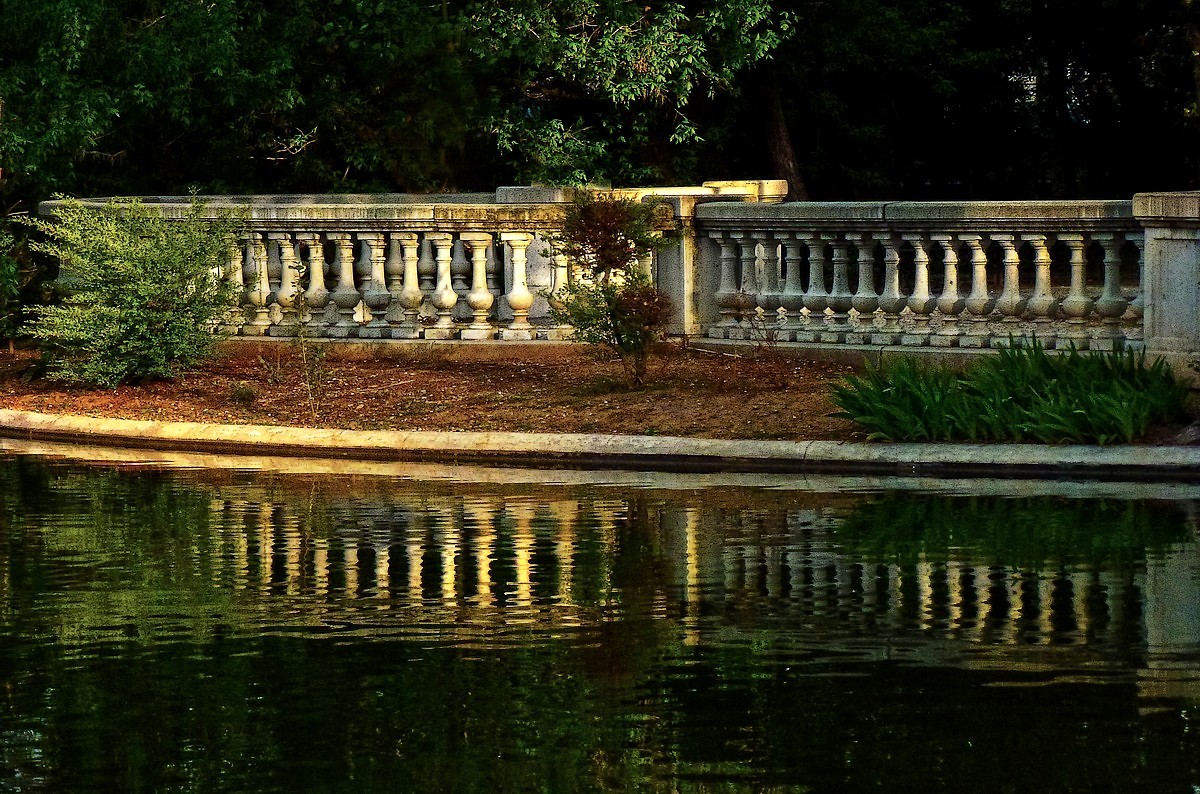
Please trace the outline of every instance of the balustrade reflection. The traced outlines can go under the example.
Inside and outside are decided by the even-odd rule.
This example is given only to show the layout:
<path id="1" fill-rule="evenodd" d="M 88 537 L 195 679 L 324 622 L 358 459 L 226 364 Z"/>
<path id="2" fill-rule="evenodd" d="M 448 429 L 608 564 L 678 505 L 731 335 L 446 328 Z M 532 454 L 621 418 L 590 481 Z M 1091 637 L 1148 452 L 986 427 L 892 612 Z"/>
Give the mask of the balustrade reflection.
<path id="1" fill-rule="evenodd" d="M 922 549 L 870 551 L 846 545 L 844 516 L 828 508 L 720 509 L 696 505 L 559 498 L 439 495 L 407 501 L 346 500 L 316 513 L 288 503 L 266 503 L 242 496 L 214 499 L 216 582 L 260 596 L 264 610 L 328 621 L 343 609 L 393 610 L 431 626 L 514 627 L 554 630 L 595 623 L 608 609 L 630 601 L 655 604 L 655 612 L 679 622 L 686 644 L 701 643 L 706 632 L 798 622 L 847 638 L 887 632 L 917 642 L 960 641 L 989 644 L 1057 644 L 1125 641 L 1145 635 L 1160 644 L 1180 639 L 1172 625 L 1193 620 L 1177 588 L 1200 595 L 1200 560 L 1193 526 L 1191 540 L 1156 565 L 1050 558 L 1028 565 L 1006 564 L 985 551 L 962 547 L 945 554 Z M 1182 565 L 1182 584 L 1163 571 Z"/>

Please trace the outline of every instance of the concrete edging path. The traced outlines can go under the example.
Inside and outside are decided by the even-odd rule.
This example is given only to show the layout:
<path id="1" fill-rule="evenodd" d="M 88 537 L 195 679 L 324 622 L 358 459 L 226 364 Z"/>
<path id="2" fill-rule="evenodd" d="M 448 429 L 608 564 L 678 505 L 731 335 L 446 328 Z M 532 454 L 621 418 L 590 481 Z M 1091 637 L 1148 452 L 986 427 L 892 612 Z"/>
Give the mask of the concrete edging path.
<path id="1" fill-rule="evenodd" d="M 519 466 L 529 468 L 613 468 L 654 471 L 861 474 L 955 478 L 975 477 L 1200 482 L 1200 447 L 1162 446 L 1050 446 L 1031 444 L 927 444 L 863 442 L 733 440 L 646 436 L 493 432 L 375 431 L 145 421 L 48 414 L 0 409 L 0 437 L 158 450 L 378 461 L 422 461 Z"/>

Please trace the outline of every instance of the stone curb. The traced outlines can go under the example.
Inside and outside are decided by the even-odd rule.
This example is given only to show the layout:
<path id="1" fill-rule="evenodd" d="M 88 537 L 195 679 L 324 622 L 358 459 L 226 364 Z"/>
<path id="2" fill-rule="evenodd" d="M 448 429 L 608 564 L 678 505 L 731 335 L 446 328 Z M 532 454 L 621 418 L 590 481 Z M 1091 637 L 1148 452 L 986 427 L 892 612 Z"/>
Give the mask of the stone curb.
<path id="1" fill-rule="evenodd" d="M 704 439 L 675 437 L 493 432 L 369 431 L 147 421 L 46 414 L 0 409 L 0 437 L 170 451 L 385 461 L 431 461 L 460 464 L 496 464 L 538 468 L 614 468 L 653 471 L 815 473 L 967 478 L 971 477 L 1200 482 L 1200 447 L 1140 447 L 1046 446 L 1030 444 L 912 444 Z"/>

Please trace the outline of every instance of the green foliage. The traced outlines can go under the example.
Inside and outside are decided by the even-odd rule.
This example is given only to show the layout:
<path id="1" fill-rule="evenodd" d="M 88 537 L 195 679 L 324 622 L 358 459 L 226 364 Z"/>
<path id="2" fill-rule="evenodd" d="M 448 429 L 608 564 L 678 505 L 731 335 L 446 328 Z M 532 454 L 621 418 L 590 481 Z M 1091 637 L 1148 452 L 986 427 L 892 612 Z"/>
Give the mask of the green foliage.
<path id="1" fill-rule="evenodd" d="M 0 224 L 0 339 L 12 339 L 16 334 L 20 318 L 21 269 L 14 255 L 15 240 L 5 227 Z"/>
<path id="2" fill-rule="evenodd" d="M 1014 347 L 978 361 L 960 373 L 903 358 L 880 367 L 869 367 L 863 377 L 852 377 L 833 389 L 833 400 L 840 410 L 837 415 L 851 420 L 867 431 L 869 438 L 898 441 L 1036 441 L 1046 443 L 1127 443 L 1144 435 L 1156 423 L 1176 421 L 1183 416 L 1188 387 L 1176 380 L 1162 359 L 1147 366 L 1144 353 L 1119 349 L 1111 352 L 1083 354 L 1073 349 L 1065 355 L 1049 356 L 1037 341 L 1026 347 Z"/>
<path id="3" fill-rule="evenodd" d="M 468 46 L 499 75 L 492 124 L 502 149 L 518 155 L 515 165 L 526 178 L 573 184 L 607 179 L 635 185 L 664 176 L 647 159 L 648 150 L 665 145 L 688 146 L 701 137 L 688 113 L 689 103 L 731 90 L 740 71 L 766 59 L 791 33 L 795 13 L 777 8 L 767 0 L 704 0 L 698 3 L 617 3 L 595 0 L 522 0 L 508 3 L 474 3 L 464 14 Z"/>
<path id="4" fill-rule="evenodd" d="M 893 493 L 860 504 L 835 527 L 838 544 L 851 553 L 873 561 L 904 565 L 951 560 L 965 555 L 999 565 L 1030 570 L 1059 570 L 1079 565 L 1109 565 L 1135 563 L 1182 540 L 1186 525 L 1174 506 L 1161 503 L 1098 499 L 1074 500 L 1045 496 L 1021 498 L 995 497 L 931 497 L 925 494 Z"/>
<path id="5" fill-rule="evenodd" d="M 576 340 L 607 347 L 619 356 L 630 385 L 641 386 L 645 378 L 647 358 L 653 345 L 661 340 L 672 310 L 669 298 L 653 286 L 638 266 L 640 259 L 666 244 L 665 238 L 654 234 L 656 203 L 615 198 L 581 191 L 566 211 L 561 232 L 550 238 L 551 245 L 575 265 L 579 276 L 551 298 L 551 313 L 555 321 L 573 326 Z"/>
<path id="6" fill-rule="evenodd" d="M 76 200 L 66 199 L 57 208 L 55 221 L 34 219 L 27 221 L 47 238 L 34 247 L 60 261 L 60 280 L 69 293 L 61 305 L 36 308 L 32 333 L 50 360 L 50 377 L 72 382 L 111 387 L 127 381 L 173 378 L 181 370 L 210 354 L 214 343 L 210 328 L 231 305 L 234 289 L 220 274 L 228 262 L 229 251 L 244 222 L 240 213 L 225 213 L 206 218 L 203 204 L 194 201 L 181 218 L 168 218 L 134 200 L 116 200 L 100 209 L 90 209 Z"/>

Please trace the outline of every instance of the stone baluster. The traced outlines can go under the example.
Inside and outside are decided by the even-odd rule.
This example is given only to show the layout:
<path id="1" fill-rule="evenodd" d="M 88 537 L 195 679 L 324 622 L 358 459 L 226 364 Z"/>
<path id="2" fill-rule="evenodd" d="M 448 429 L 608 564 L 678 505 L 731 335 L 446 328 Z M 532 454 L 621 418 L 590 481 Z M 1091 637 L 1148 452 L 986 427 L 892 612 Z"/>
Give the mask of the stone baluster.
<path id="1" fill-rule="evenodd" d="M 756 247 L 761 253 L 762 273 L 756 302 L 763 312 L 761 334 L 770 341 L 776 340 L 776 332 L 782 320 L 781 313 L 781 295 L 779 283 L 779 274 L 780 258 L 778 252 L 778 244 L 769 232 L 757 231 L 751 235 L 756 242 Z"/>
<path id="2" fill-rule="evenodd" d="M 803 255 L 801 246 L 794 235 L 786 233 L 778 233 L 784 254 L 785 284 L 780 299 L 781 307 L 785 313 L 785 321 L 781 339 L 785 341 L 794 341 L 796 331 L 801 327 L 804 292 L 802 279 Z"/>
<path id="3" fill-rule="evenodd" d="M 970 251 L 971 277 L 971 289 L 965 301 L 966 310 L 971 314 L 971 322 L 969 328 L 959 340 L 959 347 L 988 347 L 990 338 L 989 320 L 995 306 L 995 299 L 989 291 L 987 280 L 987 256 L 982 244 L 982 237 L 977 234 L 960 234 L 957 239 L 965 244 Z"/>
<path id="4" fill-rule="evenodd" d="M 857 251 L 857 287 L 851 302 L 852 307 L 857 314 L 857 320 L 851 333 L 847 334 L 845 342 L 855 344 L 866 344 L 870 338 L 870 334 L 874 329 L 875 313 L 879 306 L 879 297 L 875 289 L 875 269 L 874 240 L 870 234 L 861 232 L 847 235 L 847 239 L 853 242 Z"/>
<path id="5" fill-rule="evenodd" d="M 319 334 L 326 324 L 325 311 L 330 299 L 325 279 L 325 263 L 322 238 L 318 232 L 298 232 L 296 236 L 305 254 L 303 260 L 304 270 L 307 277 L 307 286 L 303 294 L 303 319 L 309 328 Z"/>
<path id="6" fill-rule="evenodd" d="M 495 336 L 495 328 L 488 320 L 488 314 L 494 302 L 494 296 L 488 288 L 486 278 L 487 253 L 492 241 L 492 234 L 484 233 L 465 232 L 459 235 L 463 245 L 470 253 L 472 268 L 472 287 L 467 296 L 467 302 L 473 313 L 472 323 L 460 333 L 461 338 L 477 340 L 490 339 Z"/>
<path id="7" fill-rule="evenodd" d="M 404 339 L 418 338 L 421 332 L 418 320 L 418 313 L 424 297 L 420 284 L 418 249 L 419 245 L 418 235 L 414 233 L 391 233 L 393 250 L 398 248 L 402 275 L 397 288 L 390 286 L 393 298 L 401 313 L 397 324 L 393 325 L 390 331 L 391 338 Z"/>
<path id="8" fill-rule="evenodd" d="M 513 318 L 508 327 L 502 330 L 500 334 L 501 338 L 507 340 L 530 340 L 534 338 L 534 327 L 528 322 L 528 313 L 533 303 L 534 297 L 527 286 L 527 250 L 533 240 L 533 235 L 525 232 L 501 233 L 501 241 L 508 244 L 512 269 L 511 287 L 506 296 L 506 301 L 513 314 Z"/>
<path id="9" fill-rule="evenodd" d="M 806 246 L 808 253 L 809 276 L 807 288 L 804 295 L 804 306 L 807 312 L 807 318 L 803 329 L 796 334 L 797 341 L 814 342 L 819 338 L 819 333 L 824 330 L 825 310 L 828 306 L 828 293 L 826 288 L 824 246 L 818 239 L 817 234 L 812 232 L 799 232 L 796 237 Z"/>
<path id="10" fill-rule="evenodd" d="M 1003 252 L 1003 262 L 1004 272 L 1001 292 L 996 301 L 994 308 L 1002 314 L 1002 324 L 1000 336 L 992 338 L 992 346 L 1005 347 L 1014 344 L 1022 344 L 1023 333 L 1020 327 L 1020 322 L 1025 310 L 1026 302 L 1021 293 L 1019 279 L 1019 255 L 1012 234 L 992 234 L 991 239 L 1000 246 Z"/>
<path id="11" fill-rule="evenodd" d="M 241 332 L 242 326 L 245 321 L 245 311 L 241 304 L 243 297 L 246 293 L 243 272 L 245 253 L 243 249 L 241 240 L 233 240 L 230 245 L 225 275 L 225 279 L 231 284 L 232 304 L 222 321 L 219 327 L 220 332 L 229 335 L 236 335 Z"/>
<path id="12" fill-rule="evenodd" d="M 1128 305 L 1126 315 L 1131 323 L 1131 327 L 1125 332 L 1126 342 L 1136 342 L 1140 347 L 1143 339 L 1144 305 L 1143 291 L 1144 287 L 1144 270 L 1145 248 L 1144 242 L 1140 239 L 1131 241 L 1137 251 L 1137 264 L 1138 280 L 1136 293 Z"/>
<path id="13" fill-rule="evenodd" d="M 384 338 L 388 329 L 386 314 L 392 296 L 387 287 L 385 269 L 384 235 L 379 232 L 358 232 L 357 238 L 361 246 L 363 259 L 368 264 L 366 280 L 362 290 L 362 300 L 370 314 L 370 320 L 360 328 L 358 333 L 361 338 Z"/>
<path id="14" fill-rule="evenodd" d="M 452 312 L 455 320 L 462 324 L 473 318 L 473 313 L 469 305 L 467 296 L 472 287 L 468 280 L 472 277 L 472 265 L 468 258 L 466 245 L 460 233 L 458 242 L 453 246 L 450 266 L 451 272 L 452 286 L 458 297 L 456 305 Z"/>
<path id="15" fill-rule="evenodd" d="M 827 315 L 825 330 L 819 334 L 820 341 L 826 343 L 840 343 L 844 341 L 845 334 L 850 330 L 849 313 L 853 303 L 853 297 L 849 287 L 849 261 L 846 242 L 837 233 L 822 233 L 821 238 L 822 244 L 830 249 L 833 281 L 827 297 L 827 306 L 831 313 Z"/>
<path id="16" fill-rule="evenodd" d="M 1095 304 L 1095 309 L 1102 319 L 1103 328 L 1098 330 L 1092 340 L 1091 345 L 1093 349 L 1111 350 L 1123 343 L 1124 338 L 1120 328 L 1120 319 L 1129 305 L 1120 288 L 1120 261 L 1123 236 L 1119 233 L 1106 233 L 1094 234 L 1094 239 L 1101 244 L 1104 255 L 1104 280 L 1102 293 Z"/>
<path id="17" fill-rule="evenodd" d="M 1085 241 L 1082 233 L 1058 234 L 1058 239 L 1068 248 L 1071 276 L 1069 291 L 1061 304 L 1061 310 L 1066 319 L 1067 326 L 1064 341 L 1078 349 L 1084 349 L 1088 347 L 1089 338 L 1086 326 L 1087 320 L 1093 309 L 1094 302 L 1085 291 L 1086 275 Z"/>
<path id="18" fill-rule="evenodd" d="M 276 249 L 280 264 L 280 288 L 275 292 L 274 301 L 281 311 L 280 322 L 268 331 L 274 336 L 295 336 L 298 331 L 298 313 L 297 300 L 300 295 L 299 284 L 300 269 L 293 242 L 289 232 L 269 232 L 268 238 Z"/>
<path id="19" fill-rule="evenodd" d="M 926 239 L 920 234 L 904 234 L 901 238 L 912 246 L 914 254 L 914 283 L 913 290 L 907 301 L 906 306 L 912 313 L 913 327 L 901 336 L 901 345 L 929 345 L 931 314 L 937 303 L 930 290 L 929 265 L 929 256 Z"/>
<path id="20" fill-rule="evenodd" d="M 752 339 L 755 335 L 754 325 L 760 321 L 755 310 L 758 291 L 756 242 L 748 232 L 735 232 L 730 235 L 738 242 L 741 280 L 737 294 L 737 312 L 739 320 L 738 328 L 731 330 L 730 337 L 740 339 Z"/>
<path id="21" fill-rule="evenodd" d="M 404 268 L 402 249 L 398 234 L 394 232 L 388 235 L 385 245 L 386 253 L 384 264 L 384 274 L 386 286 L 389 296 L 389 300 L 385 318 L 389 326 L 389 330 L 385 335 L 391 338 L 395 328 L 401 324 L 403 317 L 402 308 L 399 301 L 399 296 L 402 289 Z"/>
<path id="22" fill-rule="evenodd" d="M 261 336 L 266 335 L 270 324 L 268 301 L 271 291 L 268 272 L 268 255 L 260 233 L 250 232 L 248 244 L 248 265 L 250 273 L 246 298 L 254 313 L 252 318 L 244 327 L 242 332 L 248 335 Z"/>
<path id="23" fill-rule="evenodd" d="M 898 342 L 901 330 L 899 322 L 901 313 L 907 304 L 907 297 L 901 292 L 899 267 L 901 259 L 897 239 L 893 234 L 885 232 L 873 234 L 873 239 L 884 246 L 884 264 L 885 268 L 882 292 L 878 304 L 883 313 L 883 323 L 871 336 L 872 344 L 892 345 Z"/>
<path id="24" fill-rule="evenodd" d="M 567 256 L 555 250 L 552 254 L 552 274 L 553 282 L 547 301 L 552 310 L 561 311 L 563 304 L 562 294 L 569 284 L 569 269 Z M 569 339 L 574 330 L 569 324 L 557 321 L 552 327 L 540 330 L 538 335 L 549 340 Z"/>
<path id="25" fill-rule="evenodd" d="M 424 338 L 444 340 L 452 338 L 456 332 L 453 316 L 453 312 L 458 300 L 458 293 L 453 289 L 451 267 L 451 249 L 453 245 L 453 234 L 437 232 L 424 235 L 435 251 L 437 280 L 433 291 L 432 300 L 439 317 L 434 325 L 425 329 Z"/>
<path id="26" fill-rule="evenodd" d="M 638 259 L 638 270 L 648 283 L 654 283 L 654 251 L 650 250 L 643 253 Z M 661 233 L 650 233 L 655 237 L 661 236 Z"/>
<path id="27" fill-rule="evenodd" d="M 358 325 L 355 315 L 361 298 L 355 284 L 354 259 L 354 248 L 351 234 L 343 232 L 333 232 L 328 235 L 334 245 L 335 255 L 333 266 L 337 274 L 337 285 L 330 297 L 338 310 L 338 319 L 335 325 L 328 328 L 326 332 L 329 337 L 344 338 L 357 335 Z"/>
<path id="28" fill-rule="evenodd" d="M 430 234 L 426 234 L 420 246 L 417 267 L 420 291 L 427 295 L 431 295 L 435 292 L 438 276 L 436 263 L 433 252 L 434 247 L 431 242 Z"/>
<path id="29" fill-rule="evenodd" d="M 956 237 L 950 234 L 933 234 L 930 239 L 941 248 L 943 259 L 943 288 L 936 305 L 943 318 L 942 326 L 936 335 L 931 336 L 930 342 L 933 346 L 951 347 L 957 344 L 962 333 L 959 323 L 959 319 L 966 305 L 966 300 L 959 291 L 959 261 Z"/>
<path id="30" fill-rule="evenodd" d="M 1051 326 L 1057 316 L 1060 301 L 1054 296 L 1051 281 L 1051 260 L 1046 235 L 1040 234 L 1022 234 L 1021 239 L 1030 244 L 1034 252 L 1035 274 L 1035 282 L 1032 294 L 1027 302 L 1027 311 L 1033 323 L 1033 335 L 1047 349 L 1055 347 L 1057 341 Z"/>
<path id="31" fill-rule="evenodd" d="M 709 336 L 716 338 L 728 338 L 731 331 L 737 327 L 737 244 L 730 234 L 722 232 L 714 232 L 709 235 L 720 247 L 720 282 L 714 296 L 720 315 L 719 321 L 709 328 Z"/>

